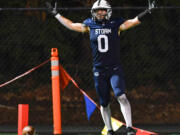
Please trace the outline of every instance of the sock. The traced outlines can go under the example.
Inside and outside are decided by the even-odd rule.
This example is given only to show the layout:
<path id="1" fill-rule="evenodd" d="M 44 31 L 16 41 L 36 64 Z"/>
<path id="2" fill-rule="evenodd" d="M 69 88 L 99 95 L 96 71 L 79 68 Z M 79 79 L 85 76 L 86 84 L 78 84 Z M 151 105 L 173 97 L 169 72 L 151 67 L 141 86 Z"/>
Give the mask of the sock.
<path id="1" fill-rule="evenodd" d="M 120 105 L 121 111 L 125 120 L 126 123 L 126 127 L 132 127 L 132 120 L 131 111 L 131 107 L 129 102 L 128 99 L 127 99 L 125 94 L 122 95 L 117 98 L 117 99 Z"/>
<path id="2" fill-rule="evenodd" d="M 106 126 L 108 130 L 114 130 L 112 129 L 111 118 L 111 114 L 110 105 L 109 105 L 106 107 L 100 106 L 100 109 L 101 113 L 104 123 Z"/>

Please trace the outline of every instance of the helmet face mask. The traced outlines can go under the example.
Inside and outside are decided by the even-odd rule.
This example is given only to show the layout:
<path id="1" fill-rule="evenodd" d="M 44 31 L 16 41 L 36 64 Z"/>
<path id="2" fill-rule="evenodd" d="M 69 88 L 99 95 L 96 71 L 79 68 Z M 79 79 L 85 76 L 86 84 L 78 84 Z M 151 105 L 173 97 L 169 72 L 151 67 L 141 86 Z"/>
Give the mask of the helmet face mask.
<path id="1" fill-rule="evenodd" d="M 101 22 L 104 21 L 109 20 L 112 14 L 112 10 L 110 5 L 109 4 L 106 0 L 100 0 L 96 1 L 93 5 L 91 9 L 91 13 L 93 20 Z"/>
<path id="2" fill-rule="evenodd" d="M 95 15 L 96 20 L 102 21 L 107 19 L 107 9 L 96 9 L 95 11 L 94 9 Z"/>

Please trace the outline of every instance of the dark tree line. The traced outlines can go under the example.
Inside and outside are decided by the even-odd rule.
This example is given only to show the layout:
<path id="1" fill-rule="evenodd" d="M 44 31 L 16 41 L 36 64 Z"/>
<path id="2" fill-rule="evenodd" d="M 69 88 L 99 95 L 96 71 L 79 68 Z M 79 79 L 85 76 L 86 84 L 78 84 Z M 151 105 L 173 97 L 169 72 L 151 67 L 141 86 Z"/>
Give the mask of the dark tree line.
<path id="1" fill-rule="evenodd" d="M 47 1 L 52 2 L 57 1 L 61 7 L 91 7 L 91 5 L 97 0 L 16 0 L 6 1 L 2 0 L 4 1 L 0 1 L 1 8 L 13 7 L 15 8 L 22 7 L 20 8 L 27 6 L 25 5 L 30 5 L 32 7 L 43 7 L 45 2 Z M 111 5 L 116 7 L 119 6 L 147 6 L 147 0 L 138 0 L 134 1 L 130 0 L 106 0 L 108 1 L 112 4 Z M 160 0 L 162 1 L 158 1 L 158 5 L 161 6 L 173 6 L 177 7 L 180 6 L 180 4 L 179 0 Z"/>

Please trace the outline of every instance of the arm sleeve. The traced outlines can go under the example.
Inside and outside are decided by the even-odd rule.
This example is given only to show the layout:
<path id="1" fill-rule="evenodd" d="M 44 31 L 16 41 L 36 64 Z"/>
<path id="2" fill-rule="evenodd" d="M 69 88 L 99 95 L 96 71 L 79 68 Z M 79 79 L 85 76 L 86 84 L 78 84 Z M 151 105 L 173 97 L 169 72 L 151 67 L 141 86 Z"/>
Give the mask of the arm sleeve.
<path id="1" fill-rule="evenodd" d="M 83 26 L 85 26 L 89 27 L 90 25 L 90 18 L 87 19 L 83 21 Z"/>
<path id="2" fill-rule="evenodd" d="M 141 13 L 137 16 L 139 21 L 143 22 L 144 21 L 148 19 L 151 15 L 151 11 L 153 10 L 146 9 L 145 11 Z"/>

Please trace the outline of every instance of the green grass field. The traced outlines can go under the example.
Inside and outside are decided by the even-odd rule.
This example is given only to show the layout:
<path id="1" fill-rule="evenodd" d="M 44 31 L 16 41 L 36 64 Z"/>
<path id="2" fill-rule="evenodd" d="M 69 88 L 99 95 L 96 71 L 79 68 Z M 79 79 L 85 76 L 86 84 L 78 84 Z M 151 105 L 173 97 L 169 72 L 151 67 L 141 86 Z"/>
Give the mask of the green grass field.
<path id="1" fill-rule="evenodd" d="M 17 133 L 0 133 L 0 135 L 17 135 Z M 36 135 L 38 135 L 37 133 Z"/>
<path id="2" fill-rule="evenodd" d="M 15 133 L 0 133 L 0 135 L 18 135 Z"/>
<path id="3" fill-rule="evenodd" d="M 0 133 L 0 135 L 17 135 L 17 133 Z M 81 133 L 79 134 L 75 134 L 78 135 L 92 135 L 92 134 L 86 133 L 88 134 L 82 133 L 84 134 Z M 180 134 L 164 134 L 167 135 L 180 135 Z M 65 134 L 66 135 L 71 135 L 69 134 Z M 93 135 L 96 135 L 94 133 Z M 37 133 L 36 135 L 38 135 Z M 73 135 L 75 135 L 74 133 Z M 98 133 L 97 135 L 99 135 Z M 64 134 L 63 134 L 63 135 L 64 135 Z"/>
<path id="4" fill-rule="evenodd" d="M 0 133 L 0 135 L 17 135 L 17 133 Z M 37 133 L 36 135 L 38 135 Z"/>

